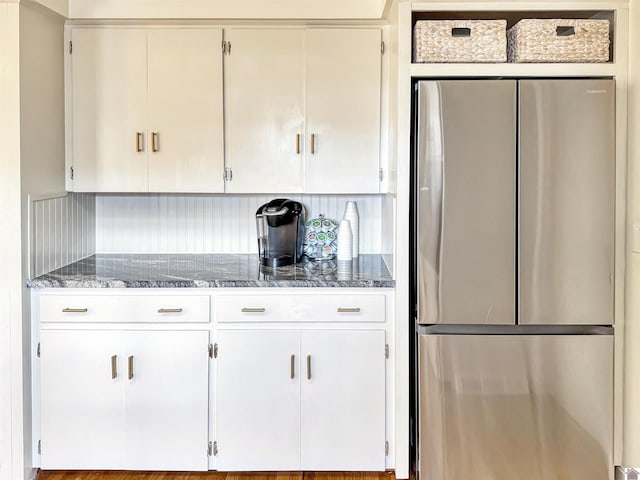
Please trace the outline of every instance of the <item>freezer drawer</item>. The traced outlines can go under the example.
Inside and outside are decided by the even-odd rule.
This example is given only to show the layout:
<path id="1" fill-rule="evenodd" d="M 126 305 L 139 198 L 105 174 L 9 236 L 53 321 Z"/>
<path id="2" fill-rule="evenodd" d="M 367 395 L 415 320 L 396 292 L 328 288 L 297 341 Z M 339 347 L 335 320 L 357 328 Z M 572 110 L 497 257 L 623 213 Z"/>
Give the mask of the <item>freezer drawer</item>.
<path id="1" fill-rule="evenodd" d="M 417 141 L 415 181 L 417 289 L 418 319 L 422 324 L 510 324 L 515 322 L 515 254 L 516 232 L 515 220 L 516 144 L 516 82 L 512 80 L 453 80 L 449 81 L 423 81 L 418 84 Z"/>
<path id="2" fill-rule="evenodd" d="M 585 480 L 604 480 L 612 478 L 613 398 L 613 335 L 419 335 L 418 400 L 419 404 L 418 465 L 420 480 L 457 480 L 469 477 L 496 480 L 562 480 L 570 478 Z"/>
<path id="3" fill-rule="evenodd" d="M 614 290 L 615 128 L 615 84 L 613 80 L 575 79 L 554 80 L 522 80 L 519 84 L 520 147 L 519 156 L 519 324 L 556 324 L 613 325 Z"/>

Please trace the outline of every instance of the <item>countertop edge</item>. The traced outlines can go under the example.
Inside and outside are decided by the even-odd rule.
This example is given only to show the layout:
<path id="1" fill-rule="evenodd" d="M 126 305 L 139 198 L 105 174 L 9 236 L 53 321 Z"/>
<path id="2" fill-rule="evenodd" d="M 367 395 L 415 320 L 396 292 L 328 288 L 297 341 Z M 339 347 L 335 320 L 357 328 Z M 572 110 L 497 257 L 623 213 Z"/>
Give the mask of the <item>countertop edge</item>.
<path id="1" fill-rule="evenodd" d="M 251 281 L 123 281 L 119 280 L 107 281 L 93 281 L 89 280 L 77 281 L 72 280 L 64 281 L 35 279 L 27 282 L 27 287 L 34 289 L 59 288 L 115 288 L 225 288 L 395 288 L 395 280 L 373 281 L 315 281 L 311 280 Z"/>

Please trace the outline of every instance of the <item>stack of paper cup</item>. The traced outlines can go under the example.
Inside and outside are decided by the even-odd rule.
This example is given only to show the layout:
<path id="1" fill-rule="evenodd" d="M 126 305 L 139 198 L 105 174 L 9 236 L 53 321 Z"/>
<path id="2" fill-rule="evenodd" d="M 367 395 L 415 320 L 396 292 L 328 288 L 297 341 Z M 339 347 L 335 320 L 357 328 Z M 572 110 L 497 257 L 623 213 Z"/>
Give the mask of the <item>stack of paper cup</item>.
<path id="1" fill-rule="evenodd" d="M 337 263 L 337 279 L 344 281 L 352 280 L 352 267 L 354 262 L 350 260 L 339 260 L 335 263 Z"/>
<path id="2" fill-rule="evenodd" d="M 359 255 L 359 218 L 358 213 L 357 206 L 355 201 L 347 201 L 346 204 L 343 219 L 349 221 L 351 228 L 353 240 L 352 253 L 353 258 L 357 258 Z"/>
<path id="3" fill-rule="evenodd" d="M 353 237 L 349 220 L 342 220 L 339 227 L 338 234 L 338 240 L 337 238 L 338 246 L 337 259 L 340 261 L 347 260 L 351 260 L 353 256 Z"/>

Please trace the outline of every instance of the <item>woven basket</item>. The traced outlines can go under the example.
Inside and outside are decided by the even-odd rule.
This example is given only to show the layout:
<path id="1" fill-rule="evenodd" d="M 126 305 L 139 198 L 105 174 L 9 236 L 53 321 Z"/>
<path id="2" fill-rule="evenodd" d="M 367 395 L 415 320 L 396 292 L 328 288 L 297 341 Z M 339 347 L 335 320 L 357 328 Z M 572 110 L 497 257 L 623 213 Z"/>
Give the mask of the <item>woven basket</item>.
<path id="1" fill-rule="evenodd" d="M 429 20 L 425 21 L 417 21 L 414 28 L 414 63 L 489 63 L 506 61 L 506 20 Z"/>
<path id="2" fill-rule="evenodd" d="M 609 62 L 609 20 L 563 19 L 523 19 L 507 31 L 508 45 L 508 61 L 520 63 L 530 62 L 567 63 L 573 62 L 588 63 Z"/>

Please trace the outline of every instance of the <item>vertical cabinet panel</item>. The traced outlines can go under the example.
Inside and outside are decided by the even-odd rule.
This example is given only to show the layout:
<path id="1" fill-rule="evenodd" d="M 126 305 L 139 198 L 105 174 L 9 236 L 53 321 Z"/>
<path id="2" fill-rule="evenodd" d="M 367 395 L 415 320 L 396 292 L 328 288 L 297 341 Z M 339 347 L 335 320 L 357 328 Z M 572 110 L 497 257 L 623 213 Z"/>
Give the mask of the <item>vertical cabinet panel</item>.
<path id="1" fill-rule="evenodd" d="M 148 80 L 149 138 L 148 144 L 149 160 L 149 192 L 220 192 L 224 191 L 223 172 L 224 165 L 223 138 L 223 105 L 221 29 L 155 29 L 148 32 Z"/>
<path id="2" fill-rule="evenodd" d="M 520 276 L 519 287 L 520 322 L 530 324 L 613 324 L 613 291 L 615 211 L 615 81 L 584 79 L 575 80 L 520 80 Z"/>
<path id="3" fill-rule="evenodd" d="M 301 470 L 385 470 L 385 335 L 383 331 L 301 331 L 301 356 L 304 366 L 301 384 Z"/>
<path id="4" fill-rule="evenodd" d="M 74 191 L 138 192 L 147 191 L 147 158 L 144 149 L 148 148 L 148 138 L 141 139 L 141 152 L 136 152 L 136 132 L 145 133 L 147 122 L 147 80 L 146 31 L 139 29 L 76 28 L 72 30 L 73 51 L 71 72 L 73 112 L 72 142 L 74 175 L 73 186 Z"/>
<path id="5" fill-rule="evenodd" d="M 226 83 L 226 145 L 227 165 L 233 170 L 233 180 L 227 183 L 226 192 L 231 193 L 286 193 L 302 191 L 304 133 L 303 129 L 304 115 L 303 99 L 304 77 L 304 30 L 232 29 L 230 33 L 232 50 L 226 61 L 225 69 Z"/>
<path id="6" fill-rule="evenodd" d="M 208 331 L 142 331 L 125 333 L 126 372 L 125 407 L 126 442 L 125 463 L 129 469 L 148 470 L 207 470 L 208 464 L 206 448 L 208 437 Z"/>
<path id="7" fill-rule="evenodd" d="M 122 332 L 41 330 L 41 337 L 41 467 L 47 469 L 95 469 L 120 467 L 123 461 L 124 449 L 124 430 L 123 391 L 126 373 L 122 368 L 123 347 Z M 112 379 L 112 358 L 117 355 L 115 368 L 116 378 Z"/>
<path id="8" fill-rule="evenodd" d="M 300 390 L 299 331 L 258 330 L 244 331 L 223 330 L 218 333 L 219 348 L 217 362 L 217 404 L 216 408 L 217 428 L 216 438 L 219 450 L 217 458 L 217 469 L 222 471 L 237 470 L 298 470 L 300 466 Z M 290 361 L 293 354 L 293 369 Z"/>
<path id="9" fill-rule="evenodd" d="M 336 193 L 379 193 L 380 107 L 381 51 L 381 33 L 379 29 L 334 29 L 307 29 L 305 39 L 305 81 L 306 151 L 305 191 L 309 193 L 323 193 L 329 191 Z"/>

